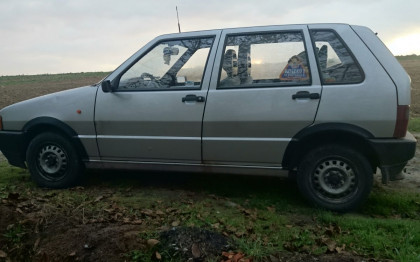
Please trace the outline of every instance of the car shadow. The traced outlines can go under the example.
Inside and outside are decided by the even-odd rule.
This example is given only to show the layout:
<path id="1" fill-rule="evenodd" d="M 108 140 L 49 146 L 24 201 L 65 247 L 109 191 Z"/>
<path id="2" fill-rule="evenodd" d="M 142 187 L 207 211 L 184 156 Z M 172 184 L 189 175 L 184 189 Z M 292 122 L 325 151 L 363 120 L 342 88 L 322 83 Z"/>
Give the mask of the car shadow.
<path id="1" fill-rule="evenodd" d="M 195 173 L 167 172 L 104 170 L 88 170 L 85 175 L 85 179 L 82 185 L 86 188 L 101 186 L 102 187 L 115 187 L 140 189 L 179 190 L 209 195 L 214 195 L 231 198 L 257 198 L 262 201 L 266 200 L 271 203 L 281 202 L 288 205 L 298 205 L 307 206 L 300 193 L 294 180 L 286 177 L 268 176 L 241 175 L 223 174 Z"/>

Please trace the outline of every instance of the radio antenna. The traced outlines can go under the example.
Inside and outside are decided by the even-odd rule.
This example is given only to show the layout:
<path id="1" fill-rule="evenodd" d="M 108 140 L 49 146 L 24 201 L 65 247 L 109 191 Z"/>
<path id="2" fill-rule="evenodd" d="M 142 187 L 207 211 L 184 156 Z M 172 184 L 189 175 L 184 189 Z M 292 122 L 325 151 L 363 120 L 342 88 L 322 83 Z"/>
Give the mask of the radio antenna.
<path id="1" fill-rule="evenodd" d="M 179 33 L 181 33 L 180 25 L 179 20 L 179 18 L 177 6 L 176 5 L 176 9 L 177 17 L 178 25 Z"/>

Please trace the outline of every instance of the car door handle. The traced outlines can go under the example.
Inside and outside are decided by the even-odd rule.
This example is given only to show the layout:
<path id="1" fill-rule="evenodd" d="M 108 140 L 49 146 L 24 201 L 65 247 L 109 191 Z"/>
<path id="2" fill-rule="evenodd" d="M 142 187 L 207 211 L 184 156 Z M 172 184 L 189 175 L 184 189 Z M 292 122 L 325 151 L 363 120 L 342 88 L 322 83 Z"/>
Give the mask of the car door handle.
<path id="1" fill-rule="evenodd" d="M 188 102 L 205 102 L 205 98 L 202 96 L 198 96 L 190 94 L 191 95 L 187 95 L 181 99 L 183 103 Z"/>
<path id="2" fill-rule="evenodd" d="M 292 98 L 293 100 L 298 99 L 302 99 L 306 98 L 313 99 L 318 99 L 320 98 L 320 94 L 318 93 L 311 93 L 307 91 L 298 91 L 297 93 L 292 95 Z"/>

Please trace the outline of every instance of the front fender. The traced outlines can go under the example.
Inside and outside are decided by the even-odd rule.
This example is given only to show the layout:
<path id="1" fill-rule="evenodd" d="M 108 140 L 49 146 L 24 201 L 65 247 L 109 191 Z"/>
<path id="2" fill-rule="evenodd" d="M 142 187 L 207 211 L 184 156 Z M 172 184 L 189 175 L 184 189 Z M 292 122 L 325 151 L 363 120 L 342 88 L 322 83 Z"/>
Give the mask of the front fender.
<path id="1" fill-rule="evenodd" d="M 80 140 L 76 131 L 67 124 L 57 119 L 50 117 L 38 117 L 31 120 L 23 126 L 23 131 L 24 135 L 27 142 L 26 145 L 25 151 L 30 141 L 37 135 L 43 132 L 48 131 L 54 131 L 59 133 L 71 140 L 77 151 L 82 160 L 88 160 L 88 155 L 85 148 Z"/>

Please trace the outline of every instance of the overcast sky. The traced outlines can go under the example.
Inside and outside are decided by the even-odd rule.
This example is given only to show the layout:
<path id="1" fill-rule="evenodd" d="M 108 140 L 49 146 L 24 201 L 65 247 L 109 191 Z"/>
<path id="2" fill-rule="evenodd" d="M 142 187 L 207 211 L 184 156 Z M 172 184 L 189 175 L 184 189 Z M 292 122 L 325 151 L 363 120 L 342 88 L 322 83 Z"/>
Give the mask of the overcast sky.
<path id="1" fill-rule="evenodd" d="M 250 1 L 222 0 L 204 1 L 192 0 L 35 0 L 0 0 L 0 34 L 1 38 L 0 59 L 0 75 L 33 74 L 75 72 L 112 71 L 132 54 L 153 38 L 161 34 L 178 32 L 175 7 L 178 6 L 182 31 L 193 31 L 198 30 L 261 25 L 331 22 L 347 23 L 367 26 L 377 33 L 395 55 L 420 54 L 420 0 L 295 0 L 291 1 L 279 0 Z"/>

